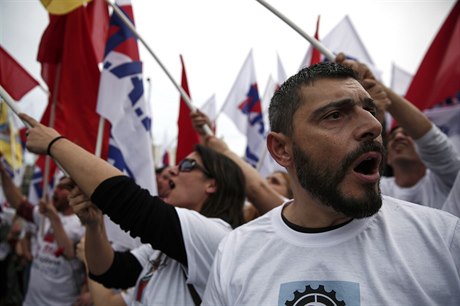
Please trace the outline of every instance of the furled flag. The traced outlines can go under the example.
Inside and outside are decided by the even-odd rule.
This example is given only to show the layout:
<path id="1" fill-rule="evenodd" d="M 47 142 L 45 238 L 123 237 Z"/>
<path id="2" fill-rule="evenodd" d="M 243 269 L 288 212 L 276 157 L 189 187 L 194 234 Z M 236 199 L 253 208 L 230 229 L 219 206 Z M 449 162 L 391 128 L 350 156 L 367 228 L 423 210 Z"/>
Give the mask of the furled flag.
<path id="1" fill-rule="evenodd" d="M 310 65 L 312 65 L 320 62 L 321 60 L 321 54 L 319 50 L 315 48 L 313 48 L 312 51 L 312 53 L 310 61 Z M 314 38 L 319 41 L 319 32 L 320 16 L 318 16 Z"/>
<path id="2" fill-rule="evenodd" d="M 424 110 L 442 102 L 447 99 L 460 98 L 460 92 L 460 1 L 457 1 L 441 28 L 434 39 L 415 75 L 410 85 L 405 97 L 420 109 Z"/>
<path id="3" fill-rule="evenodd" d="M 199 144 L 199 136 L 194 129 L 192 123 L 190 116 L 190 110 L 185 101 L 181 95 L 180 101 L 180 105 L 178 121 L 178 136 L 176 154 L 176 165 L 182 160 L 189 154 L 194 150 L 196 144 Z M 188 83 L 186 73 L 185 66 L 182 55 L 180 57 L 182 68 L 182 73 L 181 86 L 190 98 L 190 92 L 188 87 Z"/>
<path id="4" fill-rule="evenodd" d="M 70 140 L 78 144 L 90 152 L 94 152 L 98 130 L 99 116 L 96 112 L 96 105 L 99 86 L 100 73 L 93 40 L 105 40 L 106 33 L 99 32 L 102 37 L 93 36 L 91 27 L 104 22 L 105 13 L 90 15 L 88 14 L 97 3 L 104 0 L 93 0 L 86 6 L 79 6 L 63 16 L 49 15 L 50 22 L 41 38 L 37 59 L 42 65 L 42 76 L 47 84 L 50 91 L 49 103 L 41 120 L 44 125 L 51 126 Z M 35 171 L 35 180 L 40 182 L 40 177 L 44 174 L 45 158 L 41 155 L 36 164 L 40 168 Z M 56 168 L 52 161 L 48 178 L 52 181 Z M 40 191 L 40 187 L 36 186 L 30 190 Z M 89 22 L 93 19 L 98 19 L 97 21 Z M 41 197 L 41 193 L 36 196 Z"/>
<path id="5" fill-rule="evenodd" d="M 143 85 L 142 70 L 136 38 L 132 32 L 114 12 L 110 20 L 110 29 L 105 51 L 105 56 L 98 97 L 97 110 L 100 115 L 111 123 L 111 127 L 109 145 L 108 160 L 119 169 L 134 179 L 138 185 L 149 190 L 152 195 L 157 193 L 154 170 L 153 149 L 150 136 L 151 124 L 151 118 L 148 114 Z M 116 1 L 123 13 L 134 23 L 133 11 L 130 1 Z"/>
<path id="6" fill-rule="evenodd" d="M 17 101 L 21 100 L 24 95 L 30 91 L 35 87 L 39 85 L 38 81 L 33 78 L 2 46 L 0 46 L 0 84 L 8 93 L 13 99 Z"/>
<path id="7" fill-rule="evenodd" d="M 170 160 L 170 156 L 169 152 L 171 143 L 172 142 L 168 140 L 168 134 L 166 130 L 165 130 L 163 135 L 163 139 L 160 144 L 159 147 L 160 152 L 159 153 L 160 158 L 156 158 L 155 160 L 156 164 L 156 169 L 162 168 L 171 165 Z"/>
<path id="8" fill-rule="evenodd" d="M 213 126 L 215 126 L 215 121 L 217 117 L 216 103 L 215 94 L 214 94 L 204 102 L 202 106 L 200 106 L 200 111 L 207 115 Z"/>
<path id="9" fill-rule="evenodd" d="M 262 114 L 263 112 L 265 126 L 269 127 L 268 114 L 269 105 L 275 91 L 279 89 L 282 83 L 283 83 L 287 80 L 287 76 L 284 67 L 280 58 L 279 54 L 277 54 L 277 68 L 278 76 L 276 80 L 270 75 L 266 85 L 262 100 Z"/>
<path id="10" fill-rule="evenodd" d="M 348 15 L 346 15 L 321 41 L 323 45 L 335 54 L 341 52 L 345 53 L 347 57 L 358 60 L 366 64 L 373 72 L 376 77 L 380 78 L 382 72 L 375 68 L 374 64 L 370 56 L 360 38 Z M 310 46 L 300 66 L 299 70 L 310 65 L 314 47 Z M 321 55 L 321 61 L 325 60 L 324 55 Z"/>
<path id="11" fill-rule="evenodd" d="M 262 104 L 259 95 L 252 50 L 251 49 L 224 103 L 222 110 L 234 123 L 239 130 L 247 137 L 247 144 L 244 159 L 255 168 L 261 159 L 265 146 L 265 135 L 266 131 L 263 119 L 262 108 Z"/>
<path id="12" fill-rule="evenodd" d="M 406 71 L 397 65 L 393 63 L 392 65 L 391 76 L 391 84 L 390 86 L 393 91 L 399 95 L 404 96 L 406 96 L 405 95 L 413 77 L 410 73 Z"/>

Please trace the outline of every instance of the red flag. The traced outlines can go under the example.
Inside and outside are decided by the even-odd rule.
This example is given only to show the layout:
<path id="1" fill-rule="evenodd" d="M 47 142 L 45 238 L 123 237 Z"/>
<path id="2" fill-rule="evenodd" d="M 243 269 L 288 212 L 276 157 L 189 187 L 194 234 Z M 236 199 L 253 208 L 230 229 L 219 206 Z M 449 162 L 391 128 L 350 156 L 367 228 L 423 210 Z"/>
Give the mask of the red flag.
<path id="1" fill-rule="evenodd" d="M 321 61 L 321 55 L 320 51 L 315 48 L 313 48 L 310 64 L 311 65 L 318 63 Z M 316 27 L 316 31 L 314 36 L 319 42 L 319 30 L 320 16 L 318 16 Z"/>
<path id="2" fill-rule="evenodd" d="M 178 122 L 178 138 L 176 154 L 176 164 L 183 159 L 190 153 L 195 149 L 195 145 L 199 143 L 199 138 L 198 134 L 194 130 L 190 116 L 190 110 L 185 101 L 181 96 L 180 102 L 180 106 Z M 185 67 L 183 59 L 181 54 L 180 58 L 182 66 L 182 76 L 181 85 L 184 91 L 190 96 L 187 79 Z"/>
<path id="3" fill-rule="evenodd" d="M 460 34 L 460 3 L 458 0 L 436 36 L 417 71 L 410 86 L 405 97 L 420 109 L 424 110 L 453 97 L 457 96 L 460 92 L 460 54 L 459 50 Z"/>
<path id="4" fill-rule="evenodd" d="M 92 30 L 89 26 L 97 23 L 91 23 L 88 11 L 96 2 L 92 2 L 86 6 L 82 6 L 65 15 L 50 15 L 50 22 L 42 37 L 37 58 L 42 64 L 42 76 L 47 83 L 50 91 L 49 103 L 41 121 L 45 125 L 50 126 L 52 102 L 56 101 L 53 127 L 70 140 L 78 144 L 90 152 L 94 152 L 98 130 L 99 116 L 96 112 L 96 105 L 99 86 L 100 73 L 96 56 L 96 50 L 93 46 L 93 41 Z M 103 157 L 106 156 L 108 140 L 106 140 L 103 147 Z M 37 161 L 38 166 L 43 169 L 43 161 Z M 101 30 L 101 40 L 106 41 Z M 94 16 L 94 18 L 104 18 L 104 16 Z"/>
<path id="5" fill-rule="evenodd" d="M 0 48 L 0 84 L 10 95 L 14 100 L 18 101 L 27 93 L 35 87 L 39 85 L 38 81 L 33 78 L 2 46 L 1 45 Z"/>

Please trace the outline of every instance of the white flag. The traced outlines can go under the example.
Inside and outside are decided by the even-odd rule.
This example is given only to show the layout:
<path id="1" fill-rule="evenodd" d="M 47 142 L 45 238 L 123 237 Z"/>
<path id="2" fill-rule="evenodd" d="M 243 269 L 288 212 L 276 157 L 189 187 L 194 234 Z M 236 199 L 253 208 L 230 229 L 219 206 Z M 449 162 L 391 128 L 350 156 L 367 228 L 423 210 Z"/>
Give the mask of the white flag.
<path id="1" fill-rule="evenodd" d="M 370 56 L 355 29 L 348 15 L 346 15 L 321 41 L 323 45 L 335 54 L 342 52 L 346 54 L 350 58 L 358 60 L 366 64 L 372 71 L 379 80 L 382 72 L 375 68 L 374 64 Z M 313 48 L 310 46 L 301 64 L 299 69 L 309 66 Z M 321 61 L 324 61 L 324 55 L 321 55 Z"/>
<path id="2" fill-rule="evenodd" d="M 266 131 L 263 118 L 261 100 L 259 96 L 258 85 L 256 80 L 255 69 L 252 50 L 251 49 L 224 103 L 222 111 L 234 122 L 236 126 L 243 134 L 247 136 L 247 145 L 245 153 L 245 160 L 256 168 L 261 159 L 265 146 L 265 137 Z"/>

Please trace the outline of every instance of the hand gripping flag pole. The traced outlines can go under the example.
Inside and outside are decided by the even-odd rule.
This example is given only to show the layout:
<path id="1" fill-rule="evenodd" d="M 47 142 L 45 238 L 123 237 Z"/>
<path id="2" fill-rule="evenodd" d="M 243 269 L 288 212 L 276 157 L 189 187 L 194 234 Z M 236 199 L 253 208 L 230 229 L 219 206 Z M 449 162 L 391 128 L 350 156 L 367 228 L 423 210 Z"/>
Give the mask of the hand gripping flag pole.
<path id="1" fill-rule="evenodd" d="M 329 50 L 319 41 L 313 37 L 310 36 L 306 33 L 289 19 L 276 9 L 272 6 L 263 0 L 255 0 L 265 7 L 291 27 L 293 29 L 297 32 L 309 42 L 313 45 L 313 47 L 320 51 L 329 61 L 334 62 L 335 62 L 335 55 Z"/>
<path id="2" fill-rule="evenodd" d="M 119 7 L 114 4 L 110 2 L 110 0 L 105 1 L 112 7 L 114 11 L 118 16 L 133 33 L 141 42 L 156 61 L 176 88 L 177 89 L 187 105 L 192 112 L 195 112 L 197 109 L 192 103 L 191 99 L 187 93 L 183 89 L 174 79 L 166 68 L 153 51 L 145 41 L 140 35 L 133 24 L 119 8 Z M 211 129 L 208 125 L 204 125 L 203 128 L 207 135 L 214 135 Z"/>

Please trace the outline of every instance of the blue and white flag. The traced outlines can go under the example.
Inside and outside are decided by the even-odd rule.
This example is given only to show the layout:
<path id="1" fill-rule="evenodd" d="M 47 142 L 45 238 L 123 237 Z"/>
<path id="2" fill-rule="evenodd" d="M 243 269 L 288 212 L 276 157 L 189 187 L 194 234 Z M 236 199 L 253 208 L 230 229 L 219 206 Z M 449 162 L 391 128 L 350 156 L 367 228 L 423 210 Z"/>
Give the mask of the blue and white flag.
<path id="1" fill-rule="evenodd" d="M 144 91 L 142 73 L 142 65 L 140 61 L 136 38 L 132 32 L 114 12 L 110 20 L 109 36 L 107 41 L 98 97 L 97 112 L 111 124 L 108 154 L 108 161 L 127 175 L 134 179 L 137 184 L 146 189 L 153 195 L 157 194 L 153 153 L 153 149 L 150 136 L 151 122 L 150 112 L 147 108 L 148 106 L 144 98 Z M 134 248 L 141 244 L 139 239 L 133 239 L 117 225 L 105 216 L 106 231 L 113 248 L 118 251 L 122 251 Z M 134 25 L 133 13 L 130 1 L 125 0 L 121 1 L 117 0 L 117 4 Z"/>
<path id="2" fill-rule="evenodd" d="M 222 111 L 234 122 L 236 126 L 247 138 L 247 144 L 245 152 L 245 160 L 254 167 L 257 167 L 260 161 L 263 156 L 266 145 L 265 141 L 266 131 L 263 118 L 261 100 L 259 95 L 258 86 L 256 79 L 255 69 L 252 50 L 251 49 L 224 103 Z"/>
<path id="3" fill-rule="evenodd" d="M 154 172 L 153 150 L 150 135 L 151 119 L 144 96 L 142 69 L 136 39 L 134 35 L 114 12 L 110 20 L 109 36 L 106 47 L 103 69 L 101 77 L 97 107 L 97 112 L 111 124 L 111 129 L 109 143 L 108 161 L 135 180 L 137 184 L 149 190 L 151 194 L 157 194 L 156 184 Z M 133 11 L 129 1 L 116 1 L 133 24 Z"/>

